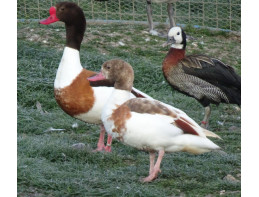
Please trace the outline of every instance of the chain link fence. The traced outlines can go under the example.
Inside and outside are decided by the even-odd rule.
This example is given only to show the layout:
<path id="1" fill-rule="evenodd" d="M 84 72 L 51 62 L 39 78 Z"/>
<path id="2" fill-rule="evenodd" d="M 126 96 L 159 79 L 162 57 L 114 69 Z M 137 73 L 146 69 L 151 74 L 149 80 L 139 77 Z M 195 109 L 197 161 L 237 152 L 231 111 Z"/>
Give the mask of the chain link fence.
<path id="1" fill-rule="evenodd" d="M 177 24 L 194 25 L 198 27 L 205 27 L 228 30 L 240 32 L 241 30 L 241 0 L 180 0 L 174 3 L 173 2 L 174 18 Z M 146 0 L 110 0 L 101 2 L 93 0 L 72 0 L 76 3 L 83 9 L 87 20 L 95 21 L 100 20 L 104 22 L 112 21 L 113 22 L 147 22 L 146 4 Z M 17 0 L 17 7 L 18 10 L 17 15 L 18 19 L 40 19 L 48 17 L 48 9 L 60 1 L 53 0 Z M 168 23 L 167 7 L 167 3 L 152 3 L 153 21 L 160 23 Z"/>

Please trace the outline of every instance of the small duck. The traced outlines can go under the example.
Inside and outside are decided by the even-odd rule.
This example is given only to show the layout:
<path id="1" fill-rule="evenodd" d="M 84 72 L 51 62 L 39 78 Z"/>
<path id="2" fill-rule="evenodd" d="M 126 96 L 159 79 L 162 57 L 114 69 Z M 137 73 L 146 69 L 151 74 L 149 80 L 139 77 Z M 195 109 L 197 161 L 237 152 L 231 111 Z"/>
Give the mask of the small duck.
<path id="1" fill-rule="evenodd" d="M 171 44 L 171 47 L 168 53 L 164 59 L 162 68 L 164 76 L 171 86 L 178 91 L 186 95 L 194 98 L 202 104 L 205 108 L 205 115 L 201 125 L 202 127 L 207 128 L 209 123 L 209 119 L 211 112 L 210 104 L 230 103 L 233 104 L 241 105 L 241 77 L 236 73 L 232 67 L 215 58 L 211 58 L 205 55 L 193 55 L 185 56 L 186 42 L 186 35 L 182 28 L 178 27 L 174 27 L 169 30 L 167 44 Z"/>
<path id="2" fill-rule="evenodd" d="M 203 153 L 220 148 L 205 136 L 209 133 L 211 136 L 221 138 L 212 132 L 202 128 L 193 120 L 183 112 L 178 109 L 165 104 L 159 101 L 145 98 L 131 98 L 130 96 L 133 85 L 134 76 L 134 72 L 130 64 L 122 60 L 116 59 L 105 62 L 102 66 L 101 72 L 98 75 L 88 78 L 89 81 L 95 81 L 108 79 L 114 83 L 114 89 L 103 109 L 101 119 L 108 134 L 125 144 L 144 151 L 148 151 L 150 155 L 150 164 L 149 175 L 141 181 L 145 182 L 149 182 L 157 178 L 159 172 L 161 172 L 160 165 L 165 152 L 175 152 L 182 151 L 197 154 Z M 158 158 L 155 164 L 155 153 L 158 152 Z"/>

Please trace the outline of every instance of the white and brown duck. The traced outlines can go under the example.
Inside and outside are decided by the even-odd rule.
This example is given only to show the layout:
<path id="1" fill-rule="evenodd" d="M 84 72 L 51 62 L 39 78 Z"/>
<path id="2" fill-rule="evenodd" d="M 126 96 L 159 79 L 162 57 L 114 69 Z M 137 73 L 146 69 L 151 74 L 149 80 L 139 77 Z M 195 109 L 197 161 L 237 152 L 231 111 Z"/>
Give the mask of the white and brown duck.
<path id="1" fill-rule="evenodd" d="M 102 66 L 101 72 L 97 75 L 89 78 L 90 81 L 95 81 L 107 79 L 114 83 L 114 89 L 105 106 L 102 113 L 102 121 L 107 132 L 115 138 L 125 144 L 150 153 L 150 165 L 149 176 L 143 179 L 144 182 L 149 182 L 155 179 L 160 171 L 160 165 L 165 152 L 174 152 L 183 151 L 196 154 L 200 154 L 206 152 L 220 148 L 205 136 L 209 134 L 214 137 L 220 137 L 211 132 L 202 128 L 193 120 L 182 111 L 158 101 L 144 98 L 131 98 L 131 90 L 133 85 L 134 75 L 133 69 L 129 64 L 122 60 L 111 60 L 104 63 Z M 158 152 L 158 158 L 155 164 L 155 153 Z"/>
<path id="2" fill-rule="evenodd" d="M 96 84 L 91 85 L 87 79 L 87 78 L 96 74 L 95 72 L 83 68 L 80 61 L 80 48 L 86 27 L 86 22 L 84 14 L 81 8 L 77 4 L 70 2 L 61 2 L 56 4 L 56 6 L 51 7 L 49 11 L 50 15 L 47 19 L 40 21 L 41 24 L 47 25 L 59 21 L 65 22 L 66 34 L 66 44 L 56 75 L 54 86 L 54 92 L 56 100 L 60 107 L 68 114 L 73 117 L 88 123 L 101 124 L 101 112 L 106 101 L 109 97 L 114 88 Z M 97 151 L 101 151 L 104 150 L 110 152 L 111 150 L 111 145 L 112 139 L 108 134 L 107 146 L 104 145 L 105 130 L 102 124 L 101 127 L 100 137 L 97 146 Z M 147 95 L 135 89 L 134 89 L 133 93 L 137 96 L 143 97 Z"/>

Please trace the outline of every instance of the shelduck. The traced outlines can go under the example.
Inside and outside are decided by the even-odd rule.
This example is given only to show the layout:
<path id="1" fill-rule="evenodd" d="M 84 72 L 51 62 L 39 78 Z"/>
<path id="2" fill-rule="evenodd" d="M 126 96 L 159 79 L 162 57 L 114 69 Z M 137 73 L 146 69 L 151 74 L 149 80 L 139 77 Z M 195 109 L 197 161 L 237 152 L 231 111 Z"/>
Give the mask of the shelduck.
<path id="1" fill-rule="evenodd" d="M 83 68 L 80 62 L 80 56 L 79 51 L 86 27 L 86 22 L 84 14 L 81 8 L 74 3 L 70 2 L 61 2 L 56 4 L 56 6 L 51 7 L 49 11 L 50 15 L 47 19 L 40 21 L 40 24 L 47 25 L 59 21 L 65 22 L 66 34 L 66 45 L 56 75 L 54 86 L 54 90 L 55 98 L 60 107 L 68 114 L 73 117 L 88 123 L 101 124 L 101 112 L 104 105 L 114 88 L 102 86 L 96 87 L 92 87 L 87 78 L 96 74 L 95 72 Z M 104 145 L 105 130 L 102 124 L 101 127 L 100 137 L 98 142 L 96 151 L 100 151 L 104 150 L 110 153 L 111 149 L 112 138 L 108 135 L 107 146 Z M 134 93 L 138 96 L 148 96 L 134 88 L 133 94 Z M 131 94 L 132 98 L 136 96 Z"/>
<path id="2" fill-rule="evenodd" d="M 168 82 L 173 88 L 186 95 L 194 98 L 202 104 L 205 109 L 205 115 L 201 125 L 202 127 L 207 128 L 208 126 L 211 109 L 210 104 L 230 103 L 233 104 L 241 105 L 241 79 L 239 75 L 235 73 L 234 69 L 230 66 L 215 58 L 211 58 L 205 55 L 193 55 L 185 56 L 186 42 L 186 35 L 182 28 L 178 27 L 172 27 L 168 33 L 168 44 L 172 44 L 168 53 L 164 59 L 162 68 L 164 76 Z"/>
<path id="3" fill-rule="evenodd" d="M 215 136 L 212 137 L 220 137 L 215 134 L 207 130 L 202 128 L 182 111 L 158 101 L 145 98 L 130 98 L 131 90 L 133 85 L 134 75 L 133 69 L 128 63 L 118 59 L 105 62 L 102 66 L 101 72 L 97 75 L 89 78 L 90 81 L 97 81 L 107 79 L 114 82 L 114 89 L 103 110 L 101 118 L 106 130 L 112 137 L 117 139 L 123 143 L 141 150 L 148 151 L 150 155 L 150 166 L 149 175 L 141 181 L 145 182 L 149 182 L 155 179 L 160 171 L 160 164 L 165 152 L 174 152 L 183 151 L 196 154 L 200 154 L 212 150 L 220 148 L 205 136 L 207 132 Z M 154 163 L 156 151 L 159 153 L 156 163 Z"/>

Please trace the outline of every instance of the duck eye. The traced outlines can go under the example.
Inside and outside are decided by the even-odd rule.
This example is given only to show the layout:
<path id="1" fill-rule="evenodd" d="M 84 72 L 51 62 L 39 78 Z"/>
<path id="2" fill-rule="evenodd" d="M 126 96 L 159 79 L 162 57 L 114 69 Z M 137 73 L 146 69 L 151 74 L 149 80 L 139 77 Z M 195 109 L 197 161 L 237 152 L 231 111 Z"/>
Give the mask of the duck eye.
<path id="1" fill-rule="evenodd" d="M 180 32 L 177 32 L 177 35 L 180 35 Z"/>
<path id="2" fill-rule="evenodd" d="M 108 65 L 103 66 L 107 69 L 110 69 L 110 66 Z"/>
<path id="3" fill-rule="evenodd" d="M 66 9 L 63 7 L 59 10 L 64 11 Z"/>

